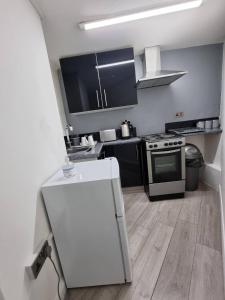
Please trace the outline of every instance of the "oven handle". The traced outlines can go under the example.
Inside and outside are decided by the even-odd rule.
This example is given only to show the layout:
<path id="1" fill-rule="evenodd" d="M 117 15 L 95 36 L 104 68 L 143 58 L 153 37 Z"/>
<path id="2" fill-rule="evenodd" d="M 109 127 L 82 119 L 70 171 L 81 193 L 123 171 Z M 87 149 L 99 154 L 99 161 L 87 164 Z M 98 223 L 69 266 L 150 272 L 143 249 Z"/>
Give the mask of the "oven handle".
<path id="1" fill-rule="evenodd" d="M 174 149 L 176 150 L 165 151 L 155 152 L 151 152 L 153 156 L 154 155 L 158 155 L 167 154 L 179 152 L 182 150 L 180 149 Z"/>

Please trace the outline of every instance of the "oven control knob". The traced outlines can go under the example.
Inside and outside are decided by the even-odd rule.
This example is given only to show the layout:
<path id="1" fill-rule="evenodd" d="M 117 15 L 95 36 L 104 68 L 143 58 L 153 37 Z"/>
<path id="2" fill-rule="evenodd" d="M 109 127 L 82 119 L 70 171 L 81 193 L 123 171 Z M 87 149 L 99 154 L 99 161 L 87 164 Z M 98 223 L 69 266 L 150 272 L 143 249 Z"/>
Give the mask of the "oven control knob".
<path id="1" fill-rule="evenodd" d="M 169 144 L 170 146 L 174 144 L 170 142 Z"/>
<path id="2" fill-rule="evenodd" d="M 182 141 L 179 141 L 178 144 L 181 145 L 182 143 Z"/>
<path id="3" fill-rule="evenodd" d="M 149 145 L 149 148 L 153 148 L 153 145 Z"/>
<path id="4" fill-rule="evenodd" d="M 164 146 L 168 146 L 168 143 L 164 143 Z"/>
<path id="5" fill-rule="evenodd" d="M 174 145 L 177 145 L 177 142 L 174 142 Z"/>
<path id="6" fill-rule="evenodd" d="M 154 144 L 154 147 L 157 148 L 159 146 L 156 144 Z"/>

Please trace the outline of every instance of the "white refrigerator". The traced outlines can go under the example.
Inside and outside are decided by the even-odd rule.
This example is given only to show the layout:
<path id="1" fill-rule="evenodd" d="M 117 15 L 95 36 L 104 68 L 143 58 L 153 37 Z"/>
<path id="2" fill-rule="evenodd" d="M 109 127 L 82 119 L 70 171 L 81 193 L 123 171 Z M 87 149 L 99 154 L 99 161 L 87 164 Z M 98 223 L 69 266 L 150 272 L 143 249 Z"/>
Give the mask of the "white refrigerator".
<path id="1" fill-rule="evenodd" d="M 42 191 L 47 212 L 54 237 L 66 284 L 68 288 L 103 285 L 131 282 L 132 278 L 125 217 L 123 198 L 120 181 L 119 166 L 116 158 L 106 158 L 108 159 L 76 163 L 75 165 L 76 176 L 68 178 L 64 177 L 62 170 L 60 170 L 47 181 L 42 187 Z"/>

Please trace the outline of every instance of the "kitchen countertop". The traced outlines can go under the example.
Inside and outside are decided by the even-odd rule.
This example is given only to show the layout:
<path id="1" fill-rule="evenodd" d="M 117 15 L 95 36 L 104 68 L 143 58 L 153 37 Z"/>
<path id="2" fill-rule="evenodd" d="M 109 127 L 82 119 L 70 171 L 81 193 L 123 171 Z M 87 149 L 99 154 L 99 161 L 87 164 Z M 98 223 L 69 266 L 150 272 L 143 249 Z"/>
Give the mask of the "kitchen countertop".
<path id="1" fill-rule="evenodd" d="M 105 145 L 103 146 L 114 145 L 126 144 L 131 143 L 137 143 L 141 141 L 141 138 L 139 137 L 132 137 L 134 138 L 124 139 L 118 139 L 114 141 L 104 142 L 103 144 Z"/>
<path id="2" fill-rule="evenodd" d="M 220 128 L 217 128 L 213 129 L 203 129 L 203 131 L 199 132 L 187 133 L 179 134 L 185 137 L 190 136 L 201 135 L 216 134 L 221 133 L 222 131 L 222 129 Z M 171 128 L 170 132 L 174 131 Z M 178 129 L 177 127 L 175 130 Z M 180 129 L 182 129 L 181 127 Z"/>
<path id="3" fill-rule="evenodd" d="M 137 143 L 141 141 L 141 138 L 137 137 L 132 137 L 134 138 L 126 139 L 120 139 L 113 141 L 107 142 L 101 143 L 103 142 L 98 142 L 94 148 L 93 148 L 89 151 L 86 150 L 68 154 L 69 159 L 73 161 L 79 160 L 92 159 L 97 159 L 99 156 L 101 152 L 103 146 L 107 146 L 124 144 L 133 143 Z"/>
<path id="4" fill-rule="evenodd" d="M 98 142 L 94 148 L 93 148 L 89 151 L 86 150 L 68 154 L 69 159 L 73 161 L 80 160 L 93 159 L 97 159 L 100 155 L 103 146 L 110 146 L 124 144 L 134 143 L 138 143 L 142 140 L 141 139 L 140 137 L 132 137 L 134 138 L 126 139 L 118 139 L 114 141 L 104 142 Z M 222 128 L 218 128 L 214 129 L 205 129 L 204 131 L 185 134 L 180 134 L 185 137 L 189 136 L 202 135 L 213 134 L 217 134 L 222 132 Z"/>
<path id="5" fill-rule="evenodd" d="M 97 159 L 99 156 L 101 152 L 103 145 L 103 143 L 97 143 L 96 146 L 89 151 L 85 150 L 74 153 L 72 153 L 68 154 L 69 159 L 73 161 L 76 160 L 94 159 Z"/>

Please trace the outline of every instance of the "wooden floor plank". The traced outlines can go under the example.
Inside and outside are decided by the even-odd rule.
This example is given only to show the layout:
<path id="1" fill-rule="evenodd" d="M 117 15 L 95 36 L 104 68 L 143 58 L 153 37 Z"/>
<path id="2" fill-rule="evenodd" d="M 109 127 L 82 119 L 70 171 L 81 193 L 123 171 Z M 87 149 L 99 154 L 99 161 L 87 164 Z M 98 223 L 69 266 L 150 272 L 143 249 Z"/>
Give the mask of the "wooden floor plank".
<path id="1" fill-rule="evenodd" d="M 127 195 L 123 195 L 124 201 L 124 205 L 126 213 L 127 212 L 137 200 L 136 197 L 135 197 L 130 194 L 125 194 Z"/>
<path id="2" fill-rule="evenodd" d="M 220 217 L 219 204 L 218 193 L 214 191 L 210 190 L 205 192 L 202 199 L 199 217 L 198 231 L 197 240 L 198 243 L 212 248 L 221 252 L 221 236 Z"/>
<path id="3" fill-rule="evenodd" d="M 126 216 L 125 214 L 127 227 L 128 232 L 130 231 L 133 226 L 135 226 L 135 224 L 138 219 L 142 214 L 146 208 L 147 208 L 149 203 L 146 200 L 146 194 L 145 196 L 144 193 L 140 196 L 138 195 L 137 199 L 130 208 L 126 212 Z"/>
<path id="4" fill-rule="evenodd" d="M 152 249 L 144 248 L 147 253 L 150 249 L 150 254 L 144 268 L 140 278 L 136 286 L 132 299 L 137 300 L 146 299 L 150 299 L 152 295 L 163 263 L 169 244 L 174 228 L 158 223 L 156 226 L 162 229 L 159 230 L 160 239 L 159 236 L 153 245 Z"/>
<path id="5" fill-rule="evenodd" d="M 122 287 L 118 296 L 117 295 L 117 300 L 122 300 L 140 299 L 144 294 L 151 296 L 161 268 L 173 231 L 173 228 L 160 223 L 156 223 L 146 242 L 140 252 L 137 258 L 133 267 L 133 278 L 132 285 L 128 286 Z"/>
<path id="6" fill-rule="evenodd" d="M 197 244 L 196 249 L 193 268 L 189 300 L 224 300 L 223 282 L 222 265 L 222 257 L 220 252 L 216 250 L 207 247 L 199 244 Z"/>
<path id="7" fill-rule="evenodd" d="M 134 204 L 141 202 L 143 202 L 143 193 L 134 193 L 133 195 L 131 194 L 127 194 L 123 196 L 124 198 L 124 205 L 126 209 L 126 215 L 127 213 L 130 209 L 131 209 Z"/>
<path id="8" fill-rule="evenodd" d="M 111 300 L 116 299 L 117 295 L 119 292 L 122 286 L 123 285 L 113 285 L 111 286 L 106 286 L 94 287 L 84 288 L 72 289 L 69 292 L 66 300 Z"/>
<path id="9" fill-rule="evenodd" d="M 144 228 L 140 226 L 134 226 L 131 231 L 130 231 L 128 240 L 129 240 L 130 255 L 132 260 L 133 263 L 137 258 L 148 237 L 150 233 L 149 230 Z"/>
<path id="10" fill-rule="evenodd" d="M 147 207 L 146 207 L 144 211 L 137 220 L 135 227 L 136 226 L 140 226 L 147 229 L 151 230 L 153 225 L 158 221 L 159 217 L 159 210 L 160 204 L 158 203 L 152 203 L 150 202 Z"/>
<path id="11" fill-rule="evenodd" d="M 182 208 L 179 217 L 179 219 L 183 221 L 187 221 L 198 225 L 199 217 L 200 210 L 202 198 L 202 191 L 196 191 L 194 192 L 187 192 L 185 196 L 186 196 L 183 202 Z"/>
<path id="12" fill-rule="evenodd" d="M 189 290 L 191 278 L 192 267 L 194 255 L 196 239 L 196 225 L 186 222 L 178 221 L 175 228 L 171 241 L 171 242 L 166 255 L 157 283 L 152 299 L 155 300 L 184 300 L 188 299 Z"/>
<path id="13" fill-rule="evenodd" d="M 99 288 L 95 293 L 91 299 L 94 300 L 112 300 L 117 299 L 117 296 L 119 292 L 122 287 L 121 285 L 114 285 L 116 286 L 103 287 Z"/>
<path id="14" fill-rule="evenodd" d="M 91 300 L 96 292 L 98 288 L 99 287 L 91 287 L 89 288 L 84 288 L 70 289 L 67 298 L 67 300 Z"/>
<path id="15" fill-rule="evenodd" d="M 133 187 L 128 187 L 122 188 L 123 193 L 124 195 L 128 194 L 141 193 L 139 192 L 143 193 L 144 191 L 144 187 L 142 186 L 137 186 Z"/>
<path id="16" fill-rule="evenodd" d="M 171 237 L 173 230 L 172 228 L 159 223 L 160 224 L 157 223 L 152 229 L 150 234 L 139 254 L 139 255 L 136 260 L 133 269 L 133 285 L 135 285 L 138 281 L 139 280 L 144 267 L 145 267 L 147 262 L 152 255 L 151 251 L 155 252 L 156 249 L 161 254 L 162 251 L 165 255 L 166 252 L 163 252 L 164 248 L 163 246 L 168 247 L 168 243 Z M 167 246 L 164 245 L 166 244 Z"/>
<path id="17" fill-rule="evenodd" d="M 177 199 L 175 200 L 162 201 L 160 202 L 159 213 L 159 221 L 166 225 L 174 227 L 176 223 L 178 217 L 183 203 L 183 199 Z"/>

